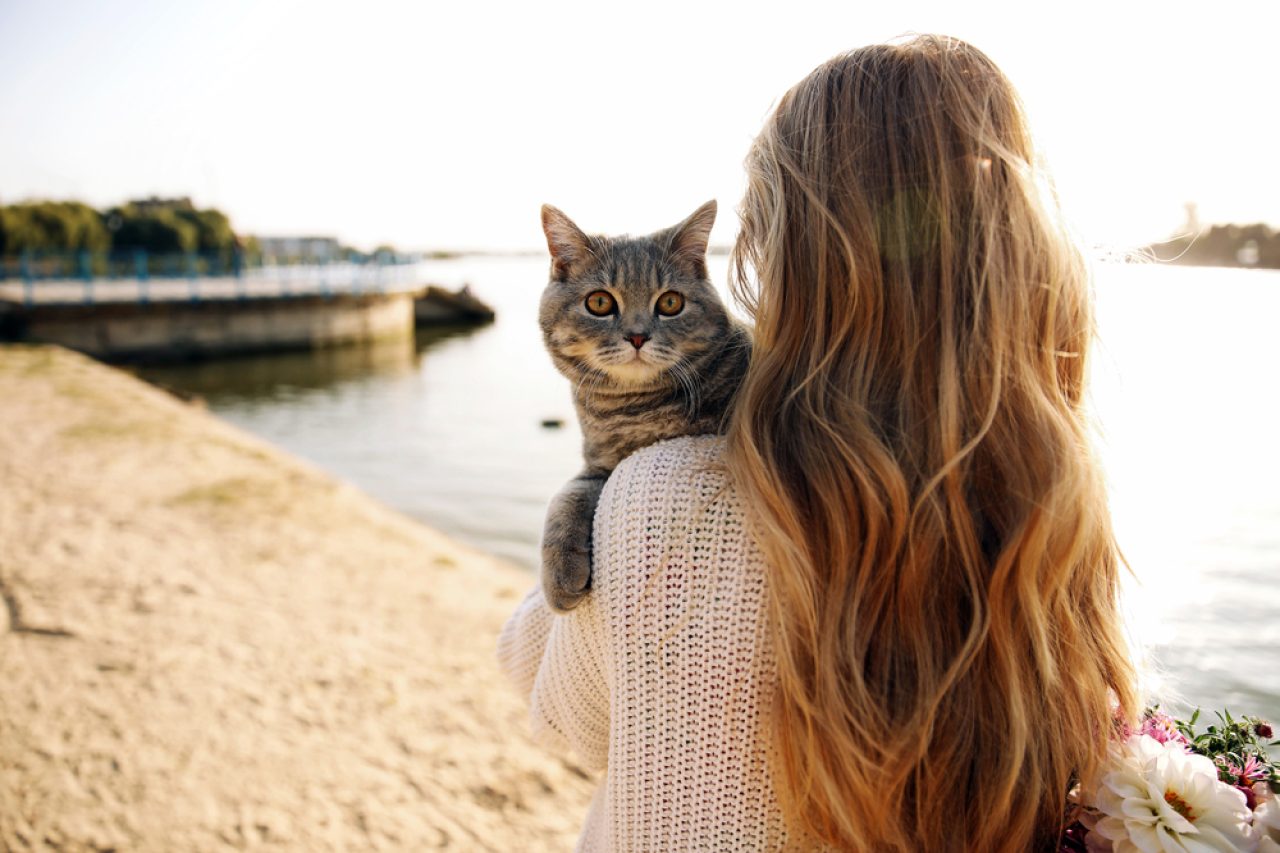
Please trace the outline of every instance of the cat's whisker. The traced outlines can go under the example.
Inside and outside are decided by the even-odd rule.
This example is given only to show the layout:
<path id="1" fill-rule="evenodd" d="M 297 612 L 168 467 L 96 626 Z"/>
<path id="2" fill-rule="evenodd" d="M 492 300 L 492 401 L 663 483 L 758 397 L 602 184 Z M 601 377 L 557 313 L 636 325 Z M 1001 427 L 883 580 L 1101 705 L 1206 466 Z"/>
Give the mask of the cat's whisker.
<path id="1" fill-rule="evenodd" d="M 701 407 L 701 387 L 691 372 L 686 369 L 685 371 L 686 379 L 689 390 L 689 407 L 688 411 L 690 419 L 694 417 Z"/>
<path id="2" fill-rule="evenodd" d="M 609 380 L 609 375 L 607 371 L 599 370 L 594 373 L 591 385 L 588 392 L 589 395 L 594 396 L 599 390 L 602 384 Z"/>
<path id="3" fill-rule="evenodd" d="M 671 375 L 676 379 L 677 383 L 684 392 L 687 414 L 691 418 L 695 415 L 698 409 L 699 398 L 698 383 L 686 364 L 679 360 L 671 364 L 668 369 Z"/>
<path id="4" fill-rule="evenodd" d="M 583 365 L 584 371 L 575 384 L 575 395 L 581 395 L 583 392 L 583 384 L 589 380 L 586 391 L 587 395 L 594 394 L 601 384 L 609 375 L 603 370 L 589 365 Z"/>

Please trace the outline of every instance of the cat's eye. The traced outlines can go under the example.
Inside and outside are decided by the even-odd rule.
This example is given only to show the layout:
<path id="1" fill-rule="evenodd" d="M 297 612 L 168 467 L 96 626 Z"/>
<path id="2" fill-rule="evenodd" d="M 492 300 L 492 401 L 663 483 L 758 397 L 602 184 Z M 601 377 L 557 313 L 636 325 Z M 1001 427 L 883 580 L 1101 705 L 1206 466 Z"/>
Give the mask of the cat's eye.
<path id="1" fill-rule="evenodd" d="M 657 301 L 656 308 L 657 313 L 664 316 L 674 316 L 678 314 L 683 310 L 685 303 L 684 297 L 679 293 L 675 291 L 668 291 L 659 296 Z"/>
<path id="2" fill-rule="evenodd" d="M 592 292 L 586 297 L 585 306 L 589 313 L 595 316 L 606 316 L 614 312 L 615 307 L 615 301 L 612 295 L 605 291 L 601 290 Z"/>

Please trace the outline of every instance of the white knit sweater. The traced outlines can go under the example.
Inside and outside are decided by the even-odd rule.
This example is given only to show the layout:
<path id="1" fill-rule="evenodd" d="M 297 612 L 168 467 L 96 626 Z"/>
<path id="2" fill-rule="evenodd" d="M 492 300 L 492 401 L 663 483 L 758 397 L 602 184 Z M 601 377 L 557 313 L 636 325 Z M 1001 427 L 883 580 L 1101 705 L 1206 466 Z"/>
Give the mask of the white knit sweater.
<path id="1" fill-rule="evenodd" d="M 553 615 L 538 588 L 529 594 L 506 624 L 499 642 L 500 663 L 529 701 L 534 736 L 553 749 L 570 749 L 590 768 L 605 771 L 577 847 L 578 851 L 774 851 L 788 846 L 769 767 L 770 738 L 767 718 L 775 682 L 774 661 L 766 630 L 764 560 L 748 533 L 743 505 L 719 464 L 723 440 L 705 436 L 666 441 L 633 455 L 612 472 L 595 517 L 592 591 L 579 607 L 567 615 Z"/>

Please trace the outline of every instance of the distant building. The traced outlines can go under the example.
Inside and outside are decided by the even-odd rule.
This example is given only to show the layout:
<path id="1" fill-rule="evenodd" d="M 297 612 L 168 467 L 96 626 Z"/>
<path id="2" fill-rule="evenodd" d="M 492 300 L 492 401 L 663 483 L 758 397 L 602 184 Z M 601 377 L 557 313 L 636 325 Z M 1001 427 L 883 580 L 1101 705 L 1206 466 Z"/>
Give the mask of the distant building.
<path id="1" fill-rule="evenodd" d="M 264 237 L 260 236 L 256 238 L 261 252 L 264 259 L 313 262 L 325 262 L 337 259 L 340 254 L 340 247 L 337 239 L 330 237 L 307 236 Z"/>
<path id="2" fill-rule="evenodd" d="M 163 198 L 152 196 L 147 198 L 131 200 L 127 203 L 141 213 L 146 214 L 169 210 L 195 210 L 194 206 L 190 197 Z"/>

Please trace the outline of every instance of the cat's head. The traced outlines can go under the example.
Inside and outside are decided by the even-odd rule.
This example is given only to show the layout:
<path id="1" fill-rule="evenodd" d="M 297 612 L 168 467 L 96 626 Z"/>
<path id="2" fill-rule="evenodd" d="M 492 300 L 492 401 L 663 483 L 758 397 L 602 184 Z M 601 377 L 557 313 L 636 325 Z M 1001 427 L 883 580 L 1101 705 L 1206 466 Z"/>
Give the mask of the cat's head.
<path id="1" fill-rule="evenodd" d="M 590 376 L 624 386 L 646 387 L 672 380 L 671 374 L 722 342 L 730 321 L 723 304 L 707 278 L 706 247 L 717 210 L 714 199 L 674 226 L 643 237 L 587 235 L 561 211 L 549 205 L 542 207 L 542 222 L 551 256 L 551 275 L 540 305 L 540 320 L 545 342 L 558 368 L 574 380 Z"/>

